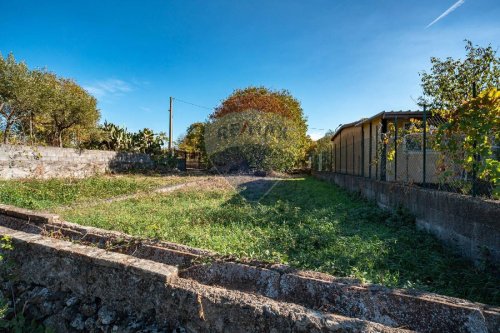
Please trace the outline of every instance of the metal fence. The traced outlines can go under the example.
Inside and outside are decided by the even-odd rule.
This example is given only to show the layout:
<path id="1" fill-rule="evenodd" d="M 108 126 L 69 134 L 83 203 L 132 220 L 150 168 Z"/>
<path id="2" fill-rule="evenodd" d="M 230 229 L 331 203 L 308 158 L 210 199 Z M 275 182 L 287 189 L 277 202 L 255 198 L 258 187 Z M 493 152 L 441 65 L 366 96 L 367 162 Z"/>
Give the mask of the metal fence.
<path id="1" fill-rule="evenodd" d="M 331 144 L 328 148 L 314 155 L 312 161 L 312 169 L 318 171 L 327 171 L 370 178 L 376 180 L 395 182 L 473 195 L 491 196 L 493 188 L 491 183 L 477 179 L 475 174 L 464 170 L 461 165 L 433 149 L 437 129 L 444 121 L 440 118 L 425 114 L 421 119 L 398 119 L 397 115 L 392 118 L 385 118 L 382 122 L 366 125 L 356 125 L 355 130 L 351 130 L 349 135 L 344 135 Z M 498 149 L 494 155 L 498 160 Z M 482 161 L 479 156 L 478 162 Z"/>
<path id="2" fill-rule="evenodd" d="M 174 149 L 174 155 L 177 160 L 178 167 L 181 171 L 194 170 L 202 170 L 206 168 L 206 163 L 201 153 L 199 152 L 189 152 L 182 150 Z"/>

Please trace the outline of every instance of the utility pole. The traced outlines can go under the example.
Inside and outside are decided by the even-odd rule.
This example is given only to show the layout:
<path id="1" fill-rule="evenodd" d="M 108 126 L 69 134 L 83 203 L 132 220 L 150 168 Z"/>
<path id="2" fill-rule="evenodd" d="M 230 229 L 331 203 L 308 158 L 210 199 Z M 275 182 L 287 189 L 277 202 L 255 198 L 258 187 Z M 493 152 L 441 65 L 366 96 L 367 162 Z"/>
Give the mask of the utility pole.
<path id="1" fill-rule="evenodd" d="M 170 97 L 169 119 L 169 139 L 168 148 L 170 153 L 172 153 L 172 148 L 173 142 L 172 138 L 173 132 L 173 122 L 172 124 L 173 116 L 173 97 Z"/>
<path id="2" fill-rule="evenodd" d="M 473 142 L 474 155 L 473 153 L 472 177 L 472 195 L 474 198 L 477 194 L 477 167 L 479 163 L 480 159 L 479 153 L 478 155 L 476 151 L 477 146 L 477 142 L 475 139 Z M 473 82 L 472 86 L 473 92 L 473 98 L 477 98 L 476 82 Z"/>
<path id="3" fill-rule="evenodd" d="M 423 165 L 422 182 L 422 186 L 425 187 L 426 185 L 426 168 L 427 160 L 426 162 L 427 146 L 427 106 L 424 102 L 423 107 L 423 138 L 422 142 L 423 160 Z"/>

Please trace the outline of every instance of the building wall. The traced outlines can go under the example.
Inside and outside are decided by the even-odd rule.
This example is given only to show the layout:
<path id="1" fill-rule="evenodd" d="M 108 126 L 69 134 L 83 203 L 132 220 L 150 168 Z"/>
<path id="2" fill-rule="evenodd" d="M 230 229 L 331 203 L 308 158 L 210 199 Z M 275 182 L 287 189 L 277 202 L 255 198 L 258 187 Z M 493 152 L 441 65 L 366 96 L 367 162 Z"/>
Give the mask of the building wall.
<path id="1" fill-rule="evenodd" d="M 378 138 L 380 138 L 380 127 L 381 123 L 379 118 L 362 124 L 363 129 L 364 153 L 364 172 L 363 176 L 368 178 L 375 179 L 379 176 L 380 166 L 380 162 L 378 159 L 379 152 L 378 151 Z M 370 138 L 370 127 L 371 129 L 371 141 Z M 371 150 L 369 149 L 371 144 Z"/>
<path id="2" fill-rule="evenodd" d="M 423 183 L 424 163 L 424 157 L 423 146 L 418 150 L 414 148 L 412 149 L 408 141 L 411 140 L 412 135 L 401 138 L 403 142 L 396 147 L 396 154 L 394 160 L 387 162 L 387 171 L 386 173 L 387 181 L 393 181 L 409 183 Z M 425 170 L 427 183 L 437 183 L 438 179 L 437 164 L 440 156 L 439 153 L 428 148 L 427 147 L 426 154 Z M 399 131 L 400 130 L 404 129 L 405 125 L 409 123 L 409 119 L 400 119 L 397 123 Z M 421 134 L 418 136 L 419 140 L 423 140 Z M 387 121 L 394 124 L 394 120 L 392 119 Z"/>
<path id="3" fill-rule="evenodd" d="M 334 157 L 335 155 L 335 164 L 337 172 L 360 175 L 362 174 L 362 154 L 361 143 L 362 139 L 361 134 L 361 127 L 350 127 L 342 130 L 341 134 L 336 137 L 333 142 L 333 146 L 335 150 Z"/>
<path id="4" fill-rule="evenodd" d="M 108 151 L 90 150 L 83 150 L 68 148 L 46 147 L 37 147 L 17 145 L 0 145 L 0 179 L 43 178 L 41 179 L 56 178 L 81 178 L 96 174 L 100 174 L 111 171 L 121 171 L 133 168 L 148 168 L 153 166 L 153 162 L 148 155 Z"/>
<path id="5" fill-rule="evenodd" d="M 345 128 L 335 138 L 332 142 L 332 147 L 334 159 L 332 171 L 340 173 L 361 176 L 377 180 L 381 180 L 381 157 L 382 147 L 380 142 L 382 127 L 382 119 L 379 118 L 359 125 Z M 423 150 L 408 149 L 405 138 L 398 138 L 404 140 L 396 148 L 396 154 L 393 160 L 386 160 L 386 180 L 409 183 L 422 183 L 424 170 L 423 163 Z M 438 183 L 438 178 L 437 165 L 440 157 L 437 152 L 427 149 L 426 154 L 426 183 Z M 410 121 L 407 119 L 399 119 L 397 123 L 398 129 L 401 130 Z M 391 142 L 388 146 L 387 151 L 394 145 L 394 138 L 390 138 Z M 388 119 L 387 122 L 394 124 L 394 119 Z M 370 138 L 370 126 L 371 128 L 371 141 Z M 323 166 L 323 171 L 328 170 Z"/>

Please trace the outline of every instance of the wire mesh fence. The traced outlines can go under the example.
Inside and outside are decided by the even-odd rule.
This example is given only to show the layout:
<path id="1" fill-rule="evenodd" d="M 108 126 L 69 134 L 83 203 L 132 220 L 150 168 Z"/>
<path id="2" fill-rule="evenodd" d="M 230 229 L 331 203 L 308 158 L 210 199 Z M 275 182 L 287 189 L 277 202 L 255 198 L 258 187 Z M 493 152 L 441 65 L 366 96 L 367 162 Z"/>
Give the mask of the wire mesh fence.
<path id="1" fill-rule="evenodd" d="M 330 171 L 342 174 L 360 176 L 377 180 L 395 182 L 447 191 L 480 196 L 491 197 L 494 189 L 492 183 L 479 179 L 473 170 L 466 170 L 460 162 L 461 152 L 459 148 L 452 157 L 441 149 L 436 149 L 438 128 L 444 124 L 444 120 L 437 116 L 433 116 L 429 113 L 420 112 L 418 117 L 402 117 L 395 113 L 390 116 L 386 116 L 379 121 L 357 124 L 346 129 L 332 139 L 331 145 L 327 150 L 323 150 L 313 157 L 312 168 L 317 171 Z M 494 147 L 493 156 L 487 156 L 498 160 L 500 151 L 499 147 Z M 484 156 L 476 156 L 477 163 L 482 163 Z M 464 146 L 463 138 L 458 137 L 459 146 Z"/>

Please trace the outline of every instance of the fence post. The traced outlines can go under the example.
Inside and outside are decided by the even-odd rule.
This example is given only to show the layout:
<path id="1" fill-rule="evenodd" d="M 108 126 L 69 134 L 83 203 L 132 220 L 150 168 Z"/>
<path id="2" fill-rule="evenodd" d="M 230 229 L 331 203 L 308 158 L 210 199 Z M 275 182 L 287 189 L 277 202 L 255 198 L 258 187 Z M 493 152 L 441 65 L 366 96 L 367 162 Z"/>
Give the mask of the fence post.
<path id="1" fill-rule="evenodd" d="M 423 169 L 422 182 L 422 186 L 425 187 L 426 185 L 426 155 L 427 151 L 426 147 L 427 141 L 426 139 L 427 125 L 426 106 L 424 103 L 423 108 L 423 141 L 422 145 L 423 151 Z"/>
<path id="2" fill-rule="evenodd" d="M 362 123 L 361 126 L 361 176 L 365 177 L 365 172 L 364 168 L 365 164 L 364 148 L 364 127 Z"/>
<path id="3" fill-rule="evenodd" d="M 371 180 L 372 176 L 372 122 L 370 122 L 369 137 L 369 177 Z"/>
<path id="4" fill-rule="evenodd" d="M 335 142 L 333 145 L 333 151 L 334 155 L 333 164 L 334 170 L 332 171 L 337 172 L 337 150 Z"/>
<path id="5" fill-rule="evenodd" d="M 379 154 L 378 150 L 379 136 L 379 129 L 378 124 L 375 129 L 375 139 L 376 137 L 375 144 L 375 159 L 376 157 L 375 179 L 378 180 L 379 174 Z"/>
<path id="6" fill-rule="evenodd" d="M 395 154 L 394 157 L 394 181 L 397 181 L 397 166 L 398 160 L 397 149 L 398 131 L 398 121 L 397 114 L 394 119 L 395 132 L 394 143 Z"/>
<path id="7" fill-rule="evenodd" d="M 472 196 L 475 197 L 477 193 L 477 165 L 478 159 L 479 161 L 478 155 L 476 152 L 477 143 L 475 139 L 473 143 L 474 153 L 473 157 L 472 176 Z M 477 98 L 476 84 L 474 81 L 472 86 L 473 90 L 473 98 Z"/>
<path id="8" fill-rule="evenodd" d="M 352 165 L 352 175 L 355 175 L 355 139 L 353 134 L 352 139 L 352 160 L 353 164 Z"/>
<path id="9" fill-rule="evenodd" d="M 341 132 L 339 135 L 339 170 L 340 172 L 338 173 L 342 173 L 342 141 Z"/>
<path id="10" fill-rule="evenodd" d="M 334 162 L 334 149 L 333 144 L 330 143 L 331 145 L 330 163 L 330 171 L 333 172 L 334 168 L 333 164 Z"/>
<path id="11" fill-rule="evenodd" d="M 345 173 L 348 174 L 348 150 L 347 137 L 345 140 Z"/>
<path id="12" fill-rule="evenodd" d="M 387 153 L 387 144 L 385 140 L 382 144 L 381 160 L 380 173 L 380 180 L 382 181 L 386 181 L 386 173 Z M 381 136 L 386 134 L 387 132 L 387 119 L 382 119 L 382 125 Z"/>

